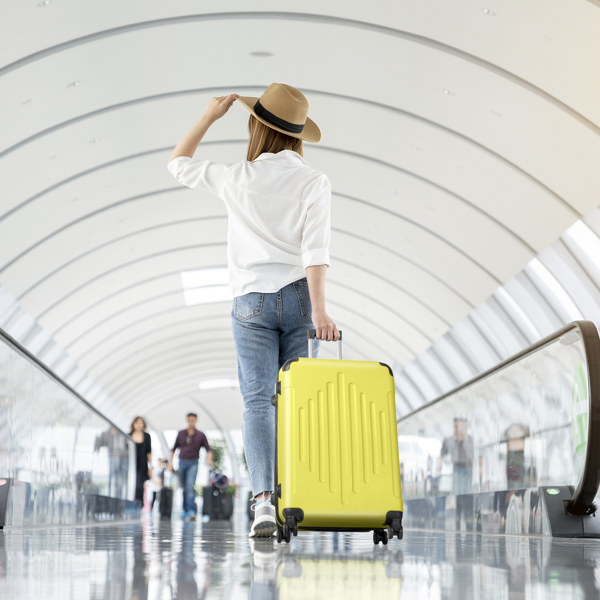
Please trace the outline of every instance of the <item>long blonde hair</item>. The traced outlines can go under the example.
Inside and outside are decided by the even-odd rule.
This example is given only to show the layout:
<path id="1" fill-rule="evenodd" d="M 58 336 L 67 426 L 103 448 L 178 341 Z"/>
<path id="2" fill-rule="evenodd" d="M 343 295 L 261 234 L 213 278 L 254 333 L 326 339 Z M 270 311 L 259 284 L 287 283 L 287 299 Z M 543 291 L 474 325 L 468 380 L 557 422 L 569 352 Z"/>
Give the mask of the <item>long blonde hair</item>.
<path id="1" fill-rule="evenodd" d="M 248 124 L 249 138 L 247 154 L 247 161 L 252 161 L 264 152 L 273 153 L 277 153 L 283 150 L 288 149 L 292 150 L 303 156 L 303 140 L 285 134 L 277 131 L 265 125 L 250 113 Z"/>

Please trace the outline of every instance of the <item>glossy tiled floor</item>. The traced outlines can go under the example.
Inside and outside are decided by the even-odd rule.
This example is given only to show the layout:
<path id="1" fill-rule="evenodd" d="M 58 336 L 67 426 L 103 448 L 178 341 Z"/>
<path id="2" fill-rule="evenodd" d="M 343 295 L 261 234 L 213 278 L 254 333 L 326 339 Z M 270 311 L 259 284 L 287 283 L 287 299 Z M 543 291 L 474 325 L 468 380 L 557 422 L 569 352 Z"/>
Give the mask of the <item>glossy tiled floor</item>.
<path id="1" fill-rule="evenodd" d="M 600 597 L 600 541 L 553 540 L 536 537 L 513 537 L 407 531 L 402 541 L 394 540 L 387 546 L 374 547 L 370 535 L 300 533 L 288 547 L 266 539 L 251 545 L 247 538 L 247 523 L 189 523 L 145 520 L 139 523 L 13 531 L 0 534 L 0 598 L 13 600 L 120 599 L 311 599 L 378 600 L 392 599 L 533 599 L 548 598 L 583 599 Z"/>

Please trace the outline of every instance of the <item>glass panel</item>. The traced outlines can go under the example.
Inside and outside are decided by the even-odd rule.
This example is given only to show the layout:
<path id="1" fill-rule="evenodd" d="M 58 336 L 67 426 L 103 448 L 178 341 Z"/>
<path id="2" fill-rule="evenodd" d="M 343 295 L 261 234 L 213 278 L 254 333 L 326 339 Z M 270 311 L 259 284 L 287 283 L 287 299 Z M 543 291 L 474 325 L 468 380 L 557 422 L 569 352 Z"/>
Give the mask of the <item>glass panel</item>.
<path id="1" fill-rule="evenodd" d="M 407 499 L 456 494 L 528 488 L 544 485 L 577 485 L 584 465 L 587 440 L 587 423 L 589 407 L 588 375 L 585 351 L 577 328 L 556 340 L 452 394 L 399 421 L 398 426 L 403 495 Z"/>
<path id="2" fill-rule="evenodd" d="M 132 481 L 134 474 L 129 462 L 136 458 L 132 442 L 124 435 L 30 360 L 0 338 L 0 478 L 10 478 L 30 484 L 37 490 L 60 490 L 66 503 L 64 491 L 80 492 L 122 499 L 133 498 Z"/>

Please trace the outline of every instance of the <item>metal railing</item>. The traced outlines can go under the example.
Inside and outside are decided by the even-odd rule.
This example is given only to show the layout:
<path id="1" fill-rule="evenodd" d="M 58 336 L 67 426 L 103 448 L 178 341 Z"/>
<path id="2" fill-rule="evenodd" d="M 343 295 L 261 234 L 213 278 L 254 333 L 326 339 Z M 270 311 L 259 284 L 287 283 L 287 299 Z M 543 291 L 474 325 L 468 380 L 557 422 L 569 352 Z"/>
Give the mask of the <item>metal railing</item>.
<path id="1" fill-rule="evenodd" d="M 473 482 L 484 469 L 490 446 L 515 447 L 535 446 L 537 458 L 536 483 L 573 485 L 574 491 L 567 509 L 572 514 L 589 514 L 595 510 L 593 505 L 600 483 L 600 339 L 596 325 L 588 321 L 575 321 L 458 387 L 406 415 L 398 420 L 399 435 L 441 444 L 440 457 L 462 445 L 463 457 L 471 454 L 472 489 L 479 485 Z M 501 432 L 503 423 L 520 429 L 528 433 L 512 439 Z M 570 473 L 573 481 L 561 481 Z M 573 443 L 565 433 L 571 429 Z M 557 468 L 551 473 L 553 460 Z M 567 470 L 572 459 L 572 471 Z M 506 471 L 510 473 L 507 459 Z"/>
<path id="2" fill-rule="evenodd" d="M 96 408 L 88 401 L 41 361 L 4 330 L 0 328 L 0 340 L 4 341 L 9 346 L 19 354 L 35 365 L 38 368 L 70 394 L 75 397 L 91 411 L 122 435 L 133 441 L 128 433 L 125 432 Z"/>

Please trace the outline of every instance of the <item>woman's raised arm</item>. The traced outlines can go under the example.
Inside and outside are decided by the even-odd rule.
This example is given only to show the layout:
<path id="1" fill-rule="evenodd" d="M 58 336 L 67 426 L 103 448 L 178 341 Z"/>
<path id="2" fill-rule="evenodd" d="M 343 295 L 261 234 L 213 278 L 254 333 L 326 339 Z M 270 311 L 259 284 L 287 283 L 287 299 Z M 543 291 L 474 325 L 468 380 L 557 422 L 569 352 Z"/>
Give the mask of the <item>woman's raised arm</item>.
<path id="1" fill-rule="evenodd" d="M 192 158 L 200 142 L 203 138 L 210 127 L 215 121 L 224 116 L 238 96 L 237 94 L 229 94 L 231 95 L 220 97 L 213 97 L 210 101 L 204 113 L 200 118 L 184 136 L 174 149 L 167 163 L 180 156 L 187 156 Z"/>

